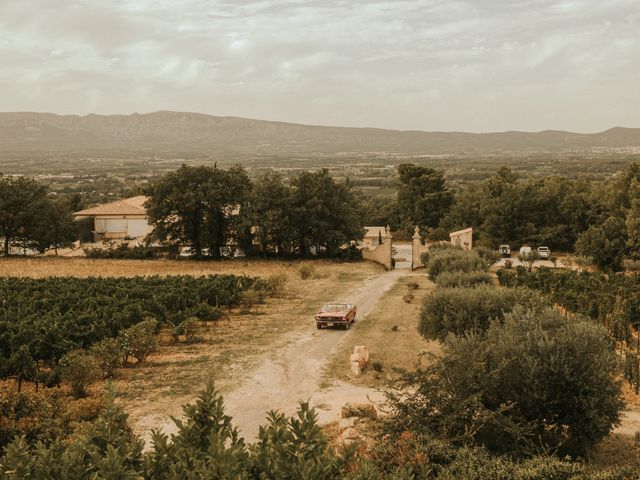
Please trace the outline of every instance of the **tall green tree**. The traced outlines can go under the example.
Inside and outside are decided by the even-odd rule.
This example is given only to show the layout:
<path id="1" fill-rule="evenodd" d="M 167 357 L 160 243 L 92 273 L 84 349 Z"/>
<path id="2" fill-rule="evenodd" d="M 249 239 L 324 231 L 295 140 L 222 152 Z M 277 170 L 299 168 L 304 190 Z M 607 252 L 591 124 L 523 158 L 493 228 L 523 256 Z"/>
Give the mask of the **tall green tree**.
<path id="1" fill-rule="evenodd" d="M 291 252 L 297 233 L 294 218 L 293 189 L 285 183 L 281 174 L 270 172 L 257 179 L 253 184 L 247 205 L 246 211 L 243 216 L 244 228 L 260 247 L 261 253 L 265 256 L 271 253 L 281 255 L 286 252 Z"/>
<path id="2" fill-rule="evenodd" d="M 627 228 L 623 219 L 611 215 L 604 223 L 592 226 L 580 235 L 575 245 L 576 253 L 586 257 L 590 257 L 595 265 L 604 270 L 620 270 L 622 267 L 622 262 L 627 246 Z"/>
<path id="3" fill-rule="evenodd" d="M 297 241 L 299 252 L 303 255 L 309 254 L 311 247 L 315 248 L 317 255 L 324 249 L 329 256 L 336 255 L 340 246 L 350 241 L 362 238 L 363 230 L 359 213 L 359 206 L 349 182 L 337 183 L 329 174 L 328 169 L 323 169 L 317 172 L 303 172 L 292 181 L 293 189 L 293 203 L 295 207 L 294 221 L 298 236 Z"/>
<path id="4" fill-rule="evenodd" d="M 397 197 L 397 207 L 402 221 L 408 227 L 417 226 L 436 228 L 440 221 L 453 202 L 454 194 L 446 185 L 443 172 L 427 167 L 410 164 L 400 164 L 398 170 L 400 185 Z"/>
<path id="5" fill-rule="evenodd" d="M 28 229 L 28 236 L 34 243 L 40 253 L 44 253 L 48 250 L 53 249 L 57 255 L 59 249 L 70 245 L 78 237 L 78 228 L 72 216 L 72 211 L 69 203 L 66 198 L 56 197 L 48 197 L 37 214 L 33 226 Z"/>
<path id="6" fill-rule="evenodd" d="M 0 236 L 3 240 L 2 248 L 5 256 L 9 256 L 11 243 L 18 239 L 25 239 L 27 231 L 35 226 L 39 216 L 47 202 L 47 187 L 27 177 L 4 177 L 0 175 Z"/>
<path id="7" fill-rule="evenodd" d="M 182 165 L 180 169 L 167 175 L 151 186 L 147 192 L 150 197 L 146 205 L 150 223 L 153 227 L 151 238 L 174 244 L 187 244 L 192 248 L 196 256 L 200 257 L 204 248 L 209 248 L 211 257 L 220 258 L 220 248 L 224 246 L 232 232 L 232 227 L 237 216 L 241 214 L 250 188 L 250 181 L 245 170 L 240 167 L 234 167 L 227 170 L 202 166 L 192 167 Z"/>

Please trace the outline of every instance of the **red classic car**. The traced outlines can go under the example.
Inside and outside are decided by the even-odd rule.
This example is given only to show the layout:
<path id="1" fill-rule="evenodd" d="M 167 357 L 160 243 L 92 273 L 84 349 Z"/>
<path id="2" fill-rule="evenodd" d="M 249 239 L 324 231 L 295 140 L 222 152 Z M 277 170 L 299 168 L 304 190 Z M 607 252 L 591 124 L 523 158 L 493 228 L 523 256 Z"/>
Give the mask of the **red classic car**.
<path id="1" fill-rule="evenodd" d="M 333 327 L 341 327 L 345 329 L 349 329 L 351 325 L 355 320 L 356 316 L 356 306 L 354 305 L 343 303 L 332 303 L 323 305 L 319 312 L 315 315 L 316 325 L 319 330 L 324 326 Z"/>

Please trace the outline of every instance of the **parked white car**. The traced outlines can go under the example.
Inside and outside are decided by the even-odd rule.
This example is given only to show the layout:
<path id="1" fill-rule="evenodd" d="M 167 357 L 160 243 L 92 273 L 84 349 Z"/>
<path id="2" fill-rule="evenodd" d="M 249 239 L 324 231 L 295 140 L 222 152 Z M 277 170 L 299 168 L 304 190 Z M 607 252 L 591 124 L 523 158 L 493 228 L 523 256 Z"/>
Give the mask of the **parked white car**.
<path id="1" fill-rule="evenodd" d="M 532 254 L 532 248 L 529 246 L 522 246 L 519 251 L 519 255 L 525 257 Z"/>
<path id="2" fill-rule="evenodd" d="M 539 246 L 537 249 L 538 254 L 541 259 L 547 259 L 550 257 L 551 253 L 549 247 L 545 246 Z"/>

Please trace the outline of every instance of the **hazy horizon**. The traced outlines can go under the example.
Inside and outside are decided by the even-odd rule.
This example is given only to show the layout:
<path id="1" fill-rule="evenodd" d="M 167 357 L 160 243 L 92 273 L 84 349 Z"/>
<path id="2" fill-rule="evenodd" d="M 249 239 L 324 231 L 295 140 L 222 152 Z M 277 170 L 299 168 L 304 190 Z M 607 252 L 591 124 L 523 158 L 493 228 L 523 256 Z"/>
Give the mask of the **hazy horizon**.
<path id="1" fill-rule="evenodd" d="M 165 110 L 317 125 L 429 131 L 487 132 L 560 130 L 584 133 L 601 132 L 617 126 L 640 127 L 640 34 L 640 4 L 633 0 L 519 1 L 452 1 L 430 0 L 346 2 L 339 0 L 221 2 L 205 0 L 121 0 L 108 3 L 89 0 L 35 0 L 0 3 L 0 90 L 0 111 L 31 111 L 81 115 L 147 113 Z"/>

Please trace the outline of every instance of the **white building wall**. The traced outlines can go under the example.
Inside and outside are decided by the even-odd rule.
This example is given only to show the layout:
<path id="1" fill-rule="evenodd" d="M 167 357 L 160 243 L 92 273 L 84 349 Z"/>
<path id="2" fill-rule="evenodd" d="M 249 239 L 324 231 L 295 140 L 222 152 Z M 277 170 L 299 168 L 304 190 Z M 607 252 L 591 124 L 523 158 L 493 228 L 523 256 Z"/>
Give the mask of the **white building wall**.
<path id="1" fill-rule="evenodd" d="M 153 228 L 148 224 L 146 219 L 127 219 L 127 236 L 132 237 L 137 237 L 144 236 L 150 233 Z"/>

